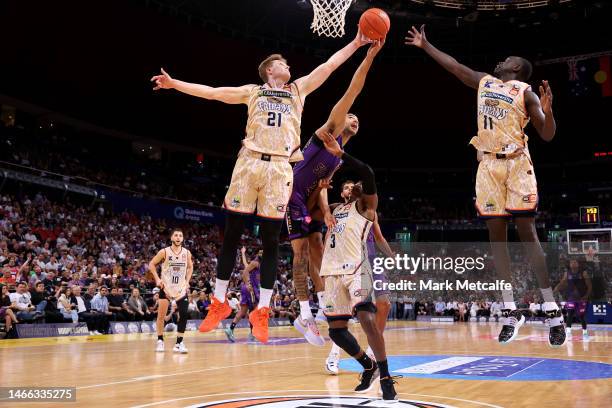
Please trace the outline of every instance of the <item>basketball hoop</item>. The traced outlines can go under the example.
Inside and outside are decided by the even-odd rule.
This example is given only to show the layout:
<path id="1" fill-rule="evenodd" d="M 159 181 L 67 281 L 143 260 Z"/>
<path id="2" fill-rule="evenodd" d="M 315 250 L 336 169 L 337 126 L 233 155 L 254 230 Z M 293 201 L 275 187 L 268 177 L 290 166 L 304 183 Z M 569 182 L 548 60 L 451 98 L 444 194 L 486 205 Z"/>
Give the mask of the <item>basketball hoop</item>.
<path id="1" fill-rule="evenodd" d="M 344 27 L 346 14 L 353 0 L 310 0 L 313 7 L 314 15 L 313 21 L 311 25 L 311 29 L 320 36 L 334 37 L 341 37 L 345 35 Z"/>

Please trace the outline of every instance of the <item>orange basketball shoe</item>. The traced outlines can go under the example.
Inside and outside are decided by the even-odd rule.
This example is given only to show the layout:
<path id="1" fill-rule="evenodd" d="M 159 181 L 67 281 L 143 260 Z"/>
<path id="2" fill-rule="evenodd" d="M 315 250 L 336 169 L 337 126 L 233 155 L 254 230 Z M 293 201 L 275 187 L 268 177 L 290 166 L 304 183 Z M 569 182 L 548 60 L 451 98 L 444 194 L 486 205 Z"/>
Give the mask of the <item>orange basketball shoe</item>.
<path id="1" fill-rule="evenodd" d="M 206 317 L 201 324 L 199 328 L 199 332 L 208 332 L 217 328 L 221 320 L 227 318 L 231 313 L 231 309 L 228 304 L 227 299 L 223 304 L 220 300 L 213 296 L 213 300 Z"/>
<path id="2" fill-rule="evenodd" d="M 263 307 L 255 310 L 249 313 L 249 320 L 253 327 L 252 331 L 253 335 L 256 339 L 262 343 L 267 343 L 268 339 L 268 331 L 269 307 Z"/>

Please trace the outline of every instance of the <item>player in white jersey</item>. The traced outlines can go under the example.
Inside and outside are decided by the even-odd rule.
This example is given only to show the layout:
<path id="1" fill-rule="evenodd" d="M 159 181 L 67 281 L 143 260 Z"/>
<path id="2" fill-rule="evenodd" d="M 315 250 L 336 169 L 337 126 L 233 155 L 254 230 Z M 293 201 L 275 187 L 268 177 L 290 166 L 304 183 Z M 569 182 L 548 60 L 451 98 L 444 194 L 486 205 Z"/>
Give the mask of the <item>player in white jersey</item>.
<path id="1" fill-rule="evenodd" d="M 230 315 L 231 309 L 226 300 L 227 287 L 234 265 L 234 260 L 244 225 L 243 214 L 255 214 L 261 218 L 261 234 L 263 250 L 261 265 L 261 294 L 258 306 L 249 316 L 254 336 L 263 343 L 267 342 L 269 307 L 277 272 L 279 236 L 287 205 L 292 190 L 293 174 L 290 163 L 302 160 L 300 148 L 300 121 L 305 98 L 323 84 L 333 72 L 351 56 L 359 47 L 370 42 L 359 31 L 354 40 L 307 75 L 289 83 L 290 71 L 286 60 L 279 54 L 272 54 L 259 65 L 259 75 L 264 85 L 247 85 L 236 87 L 213 87 L 179 81 L 172 78 L 162 69 L 162 73 L 150 79 L 156 84 L 155 89 L 174 89 L 195 96 L 231 104 L 246 104 L 248 108 L 248 117 L 243 145 L 235 165 L 230 185 L 223 204 L 227 212 L 223 244 L 219 258 L 214 295 L 209 311 L 200 328 L 200 332 L 207 332 L 217 328 L 221 320 Z"/>
<path id="2" fill-rule="evenodd" d="M 478 91 L 478 135 L 469 142 L 476 148 L 479 165 L 476 180 L 476 208 L 480 217 L 486 220 L 496 270 L 499 278 L 511 283 L 510 258 L 506 242 L 508 218 L 514 217 L 519 237 L 524 244 L 537 278 L 544 301 L 544 308 L 549 325 L 549 346 L 560 347 L 567 342 L 562 314 L 555 300 L 548 273 L 544 252 L 540 244 L 535 225 L 538 196 L 536 179 L 524 129 L 530 120 L 541 138 L 546 141 L 552 140 L 557 129 L 552 109 L 552 93 L 547 80 L 540 87 L 540 99 L 526 82 L 531 78 L 532 64 L 524 58 L 513 56 L 507 58 L 496 66 L 493 75 L 474 71 L 436 48 L 427 41 L 423 25 L 420 31 L 413 26 L 406 38 L 406 43 L 421 48 L 445 69 L 452 73 L 466 85 Z M 497 339 L 502 344 L 512 342 L 526 319 L 515 305 L 513 290 L 503 290 L 502 294 L 504 305 L 503 314 L 507 318 Z"/>
<path id="3" fill-rule="evenodd" d="M 188 351 L 183 342 L 183 337 L 188 318 L 188 302 L 189 284 L 193 271 L 192 257 L 190 251 L 183 247 L 183 232 L 176 228 L 171 231 L 171 245 L 160 250 L 149 263 L 149 271 L 155 280 L 156 286 L 160 288 L 159 297 L 159 305 L 156 326 L 158 338 L 156 351 L 164 352 L 164 341 L 163 337 L 164 321 L 170 302 L 175 302 L 179 313 L 176 345 L 173 352 L 186 354 Z M 157 267 L 161 263 L 161 273 L 157 274 Z"/>
<path id="4" fill-rule="evenodd" d="M 329 323 L 329 335 L 332 341 L 360 363 L 364 369 L 360 376 L 360 382 L 354 391 L 363 392 L 371 390 L 379 377 L 384 401 L 394 401 L 398 397 L 394 387 L 394 381 L 390 376 L 385 348 L 384 338 L 376 323 L 376 307 L 373 302 L 373 279 L 366 246 L 369 231 L 376 219 L 376 212 L 378 201 L 374 172 L 370 167 L 342 150 L 337 141 L 330 133 L 325 133 L 324 138 L 325 148 L 337 157 L 341 158 L 346 166 L 351 167 L 359 174 L 361 181 L 352 188 L 349 201 L 334 208 L 332 213 L 335 220 L 335 226 L 327 232 L 322 264 L 320 274 L 325 280 L 325 315 Z M 372 360 L 360 346 L 355 338 L 348 330 L 348 322 L 353 316 L 357 316 L 377 360 Z"/>

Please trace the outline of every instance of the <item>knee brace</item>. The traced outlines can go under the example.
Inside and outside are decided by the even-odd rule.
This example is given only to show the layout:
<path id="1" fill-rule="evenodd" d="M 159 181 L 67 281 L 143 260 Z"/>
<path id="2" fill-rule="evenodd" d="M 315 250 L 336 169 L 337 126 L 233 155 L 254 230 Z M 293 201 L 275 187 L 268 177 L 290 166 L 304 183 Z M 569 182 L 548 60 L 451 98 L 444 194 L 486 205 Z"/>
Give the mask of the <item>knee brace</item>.
<path id="1" fill-rule="evenodd" d="M 353 335 L 349 332 L 348 328 L 329 328 L 329 335 L 333 342 L 351 356 L 355 356 L 359 353 L 361 349 L 357 341 Z"/>

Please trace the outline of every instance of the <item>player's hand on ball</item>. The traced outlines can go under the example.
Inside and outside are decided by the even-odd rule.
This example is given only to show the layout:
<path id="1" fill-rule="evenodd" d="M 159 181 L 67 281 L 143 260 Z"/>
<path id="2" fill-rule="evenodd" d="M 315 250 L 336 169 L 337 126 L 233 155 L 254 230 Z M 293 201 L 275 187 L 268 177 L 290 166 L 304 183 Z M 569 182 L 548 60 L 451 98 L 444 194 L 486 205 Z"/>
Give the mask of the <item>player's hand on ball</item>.
<path id="1" fill-rule="evenodd" d="M 173 80 L 167 72 L 162 68 L 161 69 L 161 74 L 159 75 L 154 76 L 151 78 L 151 82 L 155 82 L 156 86 L 152 89 L 154 90 L 165 89 L 169 89 L 173 88 Z"/>
<path id="2" fill-rule="evenodd" d="M 377 40 L 373 42 L 372 43 L 369 48 L 367 52 L 368 57 L 374 58 L 380 51 L 385 43 L 385 39 L 381 39 L 383 40 Z"/>
<path id="3" fill-rule="evenodd" d="M 322 133 L 322 139 L 325 147 L 328 152 L 333 155 L 340 158 L 344 152 L 340 146 L 335 138 L 327 131 Z"/>
<path id="4" fill-rule="evenodd" d="M 372 40 L 370 39 L 362 33 L 360 28 L 358 28 L 358 31 L 356 36 L 354 40 L 355 44 L 359 47 L 363 46 L 367 44 L 372 43 Z"/>
<path id="5" fill-rule="evenodd" d="M 420 31 L 413 26 L 411 28 L 408 32 L 405 38 L 405 45 L 412 45 L 422 49 L 426 45 L 427 41 L 425 31 L 425 26 L 424 24 L 420 26 Z"/>
<path id="6" fill-rule="evenodd" d="M 543 80 L 539 88 L 540 96 L 540 100 L 543 112 L 548 114 L 552 112 L 552 103 L 553 97 L 551 89 L 547 80 Z"/>

